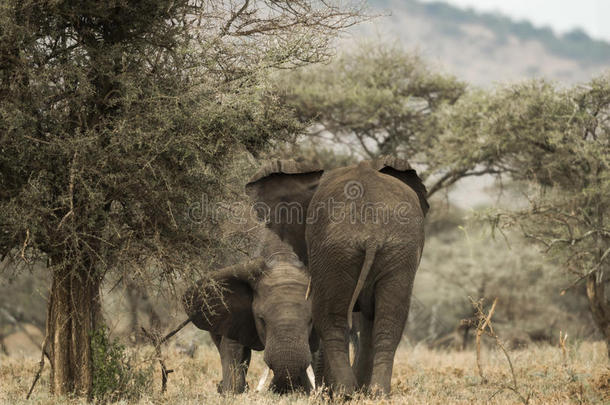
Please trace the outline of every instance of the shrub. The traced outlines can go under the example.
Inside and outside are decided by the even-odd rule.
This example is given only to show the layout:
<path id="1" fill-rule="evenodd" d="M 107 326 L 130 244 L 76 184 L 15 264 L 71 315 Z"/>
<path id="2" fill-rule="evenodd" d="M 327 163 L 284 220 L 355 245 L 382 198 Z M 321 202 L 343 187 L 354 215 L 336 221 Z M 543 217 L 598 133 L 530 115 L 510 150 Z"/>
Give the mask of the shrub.
<path id="1" fill-rule="evenodd" d="M 91 346 L 93 365 L 93 380 L 92 395 L 98 402 L 114 402 L 121 399 L 130 400 L 137 400 L 150 386 L 152 371 L 152 365 L 143 369 L 133 366 L 134 358 L 127 355 L 124 345 L 120 344 L 118 339 L 110 339 L 107 327 L 102 327 L 93 333 L 91 339 Z"/>

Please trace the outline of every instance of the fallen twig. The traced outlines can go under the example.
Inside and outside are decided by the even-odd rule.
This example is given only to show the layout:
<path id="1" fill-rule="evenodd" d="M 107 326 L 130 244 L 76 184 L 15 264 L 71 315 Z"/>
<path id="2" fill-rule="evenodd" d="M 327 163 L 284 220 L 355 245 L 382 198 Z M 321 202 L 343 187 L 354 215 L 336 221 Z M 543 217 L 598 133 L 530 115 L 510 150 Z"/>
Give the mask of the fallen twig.
<path id="1" fill-rule="evenodd" d="M 568 356 L 567 349 L 566 345 L 568 336 L 566 332 L 565 334 L 560 330 L 559 337 L 559 345 L 561 349 L 562 355 L 562 359 L 563 367 L 565 371 L 568 376 L 569 381 L 572 382 L 576 381 L 576 378 L 574 372 L 570 367 L 568 361 Z"/>
<path id="2" fill-rule="evenodd" d="M 156 355 L 161 367 L 162 377 L 162 384 L 161 391 L 163 394 L 166 390 L 168 375 L 175 371 L 172 369 L 167 369 L 162 357 L 159 340 L 156 338 L 143 327 L 141 329 L 146 337 L 150 340 L 154 347 Z"/>
<path id="3" fill-rule="evenodd" d="M 487 327 L 492 328 L 491 323 L 491 318 L 495 310 L 497 302 L 497 298 L 496 298 L 488 314 L 486 315 L 483 313 L 482 308 L 481 301 L 475 303 L 473 300 L 473 304 L 477 312 L 478 320 L 476 338 L 476 359 L 478 372 L 481 378 L 483 383 L 487 382 L 483 372 L 481 360 L 481 337 Z"/>
<path id="4" fill-rule="evenodd" d="M 30 397 L 40 377 L 44 367 L 44 361 L 47 343 L 48 341 L 48 334 L 46 334 L 43 343 L 41 351 L 42 351 L 41 356 L 41 358 L 39 364 L 39 368 L 37 372 L 30 388 L 26 397 L 26 400 L 29 400 Z"/>
<path id="5" fill-rule="evenodd" d="M 496 307 L 498 299 L 495 299 L 488 314 L 483 311 L 483 300 L 476 301 L 471 298 L 472 303 L 475 309 L 477 320 L 478 318 L 476 339 L 477 349 L 477 365 L 479 374 L 485 384 L 487 381 L 483 374 L 480 355 L 480 339 L 483 333 L 493 338 L 497 346 L 503 353 L 509 365 L 512 378 L 512 385 L 502 384 L 498 385 L 500 389 L 493 393 L 490 400 L 496 395 L 504 390 L 509 390 L 515 393 L 523 404 L 528 405 L 532 394 L 530 391 L 525 395 L 520 391 L 517 380 L 512 361 L 504 345 L 495 331 L 494 331 L 491 319 Z"/>
<path id="6" fill-rule="evenodd" d="M 567 351 L 566 344 L 568 336 L 567 333 L 563 334 L 560 330 L 559 337 L 559 345 L 562 351 L 562 356 L 563 364 L 567 369 Z"/>
<path id="7" fill-rule="evenodd" d="M 177 333 L 189 323 L 191 322 L 191 318 L 189 318 L 184 321 L 176 328 L 170 332 L 164 337 L 158 341 L 159 346 L 167 341 Z"/>
<path id="8" fill-rule="evenodd" d="M 161 367 L 162 377 L 161 392 L 165 393 L 167 386 L 168 375 L 175 371 L 172 369 L 168 369 L 165 364 L 162 357 L 161 346 L 164 343 L 181 330 L 186 325 L 192 321 L 189 317 L 188 319 L 183 322 L 175 329 L 170 332 L 164 337 L 160 339 L 156 336 L 149 332 L 143 327 L 141 329 L 145 336 L 150 340 L 154 347 L 156 355 Z"/>

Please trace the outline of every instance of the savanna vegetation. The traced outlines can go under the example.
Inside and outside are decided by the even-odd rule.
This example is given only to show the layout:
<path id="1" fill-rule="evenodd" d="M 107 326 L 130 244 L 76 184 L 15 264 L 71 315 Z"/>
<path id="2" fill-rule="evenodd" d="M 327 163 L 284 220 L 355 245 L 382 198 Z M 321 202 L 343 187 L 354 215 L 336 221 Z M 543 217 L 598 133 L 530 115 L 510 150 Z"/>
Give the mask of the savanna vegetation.
<path id="1" fill-rule="evenodd" d="M 417 278 L 410 318 L 394 372 L 391 402 L 533 402 L 537 403 L 596 402 L 610 400 L 610 291 L 610 75 L 570 88 L 543 81 L 531 81 L 482 90 L 429 67 L 417 54 L 380 43 L 365 43 L 344 52 L 335 51 L 333 39 L 348 27 L 368 17 L 361 4 L 302 1 L 32 2 L 8 1 L 0 5 L 0 335 L 0 401 L 13 403 L 26 397 L 38 366 L 36 359 L 16 360 L 9 341 L 16 333 L 36 343 L 48 360 L 32 398 L 42 403 L 62 402 L 66 396 L 110 402 L 122 400 L 137 403 L 309 402 L 305 396 L 278 397 L 271 394 L 224 398 L 215 393 L 220 371 L 214 347 L 202 331 L 184 330 L 161 356 L 147 344 L 141 326 L 160 335 L 182 320 L 179 295 L 191 281 L 206 276 L 209 270 L 247 257 L 248 236 L 230 225 L 231 203 L 247 199 L 242 188 L 261 160 L 268 158 L 307 160 L 329 168 L 390 153 L 410 160 L 424 180 L 432 206 L 423 259 Z M 465 212 L 452 204 L 451 197 L 465 178 L 495 178 L 488 204 Z M 172 369 L 165 393 L 160 392 L 159 357 Z M 252 389 L 263 366 L 256 356 L 248 380 Z M 476 355 L 476 334 L 484 336 L 482 354 Z M 490 325 L 481 321 L 497 298 Z M 329 402 L 324 393 L 316 393 L 313 402 Z M 207 213 L 205 206 L 222 207 Z"/>

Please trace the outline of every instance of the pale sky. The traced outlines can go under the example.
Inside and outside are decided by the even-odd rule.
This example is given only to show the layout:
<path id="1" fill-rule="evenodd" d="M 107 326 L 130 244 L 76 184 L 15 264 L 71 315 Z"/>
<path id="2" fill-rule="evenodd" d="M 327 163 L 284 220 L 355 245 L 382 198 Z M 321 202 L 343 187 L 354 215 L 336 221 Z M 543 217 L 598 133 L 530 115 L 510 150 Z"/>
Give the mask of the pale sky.
<path id="1" fill-rule="evenodd" d="M 610 40 L 610 0 L 441 0 L 464 9 L 469 7 L 479 11 L 492 12 L 496 11 L 518 20 L 526 19 L 532 22 L 536 27 L 549 26 L 558 33 L 563 33 L 575 28 L 581 28 L 594 38 Z M 423 0 L 427 2 L 438 1 L 440 0 Z"/>

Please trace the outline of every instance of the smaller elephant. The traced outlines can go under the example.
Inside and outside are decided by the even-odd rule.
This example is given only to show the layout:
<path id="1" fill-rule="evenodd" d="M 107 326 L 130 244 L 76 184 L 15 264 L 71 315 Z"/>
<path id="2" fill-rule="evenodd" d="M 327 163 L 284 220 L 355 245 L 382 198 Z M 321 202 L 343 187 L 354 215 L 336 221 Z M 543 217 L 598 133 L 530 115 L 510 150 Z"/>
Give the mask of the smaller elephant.
<path id="1" fill-rule="evenodd" d="M 318 339 L 312 329 L 311 301 L 306 298 L 309 281 L 308 272 L 290 246 L 281 241 L 278 236 L 265 228 L 265 240 L 261 257 L 221 269 L 213 273 L 211 282 L 201 280 L 183 295 L 184 308 L 189 317 L 198 328 L 209 331 L 221 357 L 222 369 L 222 381 L 219 386 L 219 392 L 242 393 L 246 388 L 246 377 L 252 350 L 264 350 L 264 360 L 274 375 L 271 385 L 273 391 L 280 393 L 301 389 L 307 391 L 313 388 L 312 352 L 317 350 Z"/>

